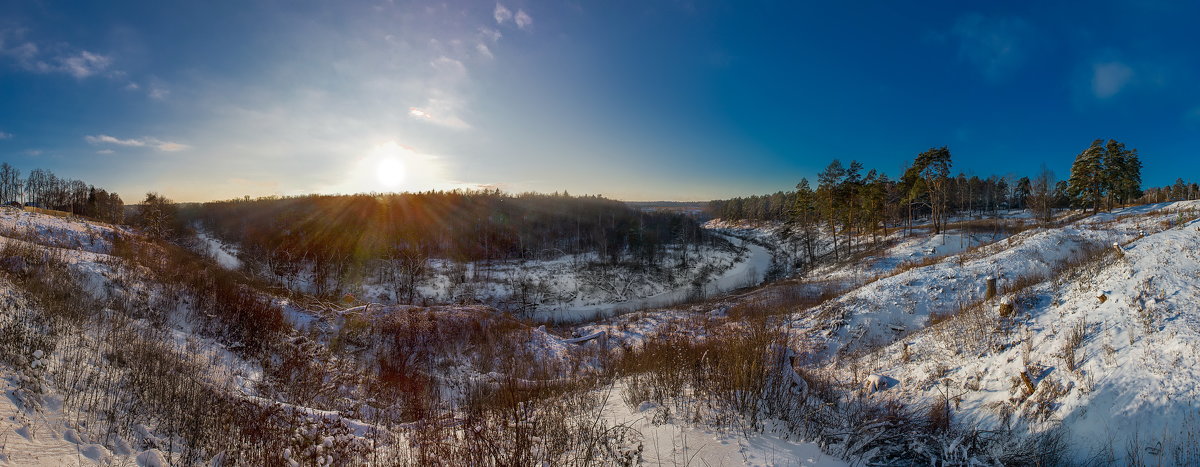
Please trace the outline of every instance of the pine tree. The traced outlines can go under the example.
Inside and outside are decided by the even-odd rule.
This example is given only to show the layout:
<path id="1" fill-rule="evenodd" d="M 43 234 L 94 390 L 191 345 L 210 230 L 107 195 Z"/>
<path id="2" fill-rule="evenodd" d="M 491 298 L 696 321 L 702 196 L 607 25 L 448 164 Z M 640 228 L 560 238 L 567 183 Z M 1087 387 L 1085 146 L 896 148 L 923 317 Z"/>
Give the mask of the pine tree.
<path id="1" fill-rule="evenodd" d="M 857 232 L 858 221 L 861 217 L 860 191 L 863 183 L 861 172 L 865 167 L 859 162 L 852 160 L 846 171 L 843 179 L 839 184 L 839 191 L 843 200 L 843 216 L 842 220 L 843 230 L 846 234 L 845 246 L 847 256 L 852 255 L 853 239 Z"/>
<path id="2" fill-rule="evenodd" d="M 1124 204 L 1133 200 L 1141 195 L 1141 179 L 1140 174 L 1141 164 L 1136 149 L 1131 150 L 1126 148 L 1124 144 L 1110 139 L 1105 146 L 1104 157 L 1107 197 L 1109 204 Z"/>
<path id="3" fill-rule="evenodd" d="M 798 242 L 804 246 L 806 263 L 810 264 L 815 261 L 815 251 L 814 242 L 818 234 L 817 228 L 819 221 L 816 195 L 811 188 L 807 178 L 802 178 L 796 189 L 788 214 L 788 231 L 796 231 L 800 237 Z"/>
<path id="4" fill-rule="evenodd" d="M 1074 204 L 1079 207 L 1090 208 L 1098 214 L 1108 180 L 1105 173 L 1103 140 L 1097 139 L 1086 149 L 1077 156 L 1071 168 L 1071 174 L 1068 181 L 1068 192 Z"/>
<path id="5" fill-rule="evenodd" d="M 828 224 L 829 229 L 833 239 L 833 249 L 835 262 L 838 257 L 838 239 L 836 225 L 842 202 L 839 185 L 846 172 L 839 160 L 835 159 L 818 176 L 818 187 L 817 194 L 821 201 L 821 208 Z"/>
<path id="6" fill-rule="evenodd" d="M 1171 201 L 1181 201 L 1187 199 L 1187 187 L 1182 178 L 1177 178 L 1176 182 L 1172 185 L 1171 190 Z"/>
<path id="7" fill-rule="evenodd" d="M 1025 209 L 1028 205 L 1028 198 L 1031 192 L 1031 180 L 1027 177 L 1021 177 L 1017 182 L 1015 189 L 1014 204 L 1017 209 Z"/>

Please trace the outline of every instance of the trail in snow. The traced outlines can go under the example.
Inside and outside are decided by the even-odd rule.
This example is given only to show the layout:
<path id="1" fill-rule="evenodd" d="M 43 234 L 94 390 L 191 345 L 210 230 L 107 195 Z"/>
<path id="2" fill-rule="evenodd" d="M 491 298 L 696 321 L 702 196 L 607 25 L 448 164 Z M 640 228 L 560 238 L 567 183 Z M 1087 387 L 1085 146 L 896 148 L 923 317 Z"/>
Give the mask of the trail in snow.
<path id="1" fill-rule="evenodd" d="M 683 286 L 651 296 L 618 302 L 581 306 L 574 306 L 538 311 L 534 317 L 539 320 L 560 321 L 579 321 L 644 309 L 669 306 L 684 302 L 694 297 L 695 290 L 689 286 Z M 743 287 L 756 285 L 762 282 L 773 258 L 771 250 L 756 244 L 729 236 L 725 236 L 731 241 L 747 247 L 749 251 L 747 258 L 738 263 L 704 286 L 704 296 L 710 297 Z"/>

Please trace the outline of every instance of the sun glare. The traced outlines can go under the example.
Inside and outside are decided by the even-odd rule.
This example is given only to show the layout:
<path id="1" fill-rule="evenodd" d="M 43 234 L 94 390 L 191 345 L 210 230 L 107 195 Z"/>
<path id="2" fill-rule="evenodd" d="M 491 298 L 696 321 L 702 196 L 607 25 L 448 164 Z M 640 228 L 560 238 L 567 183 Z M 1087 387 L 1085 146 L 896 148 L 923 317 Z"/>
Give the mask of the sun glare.
<path id="1" fill-rule="evenodd" d="M 386 187 L 391 188 L 397 188 L 402 184 L 405 178 L 405 172 L 403 164 L 399 159 L 389 157 L 378 162 L 378 170 L 376 175 L 379 182 Z"/>
<path id="2" fill-rule="evenodd" d="M 445 163 L 435 156 L 422 153 L 409 146 L 401 144 L 394 140 L 384 140 L 370 146 L 351 163 L 345 166 L 344 178 L 339 184 L 330 186 L 325 190 L 344 193 L 389 192 L 412 192 L 451 189 L 464 184 L 452 181 L 448 174 L 448 168 Z"/>
<path id="3" fill-rule="evenodd" d="M 402 154 L 403 148 L 393 142 L 390 142 L 377 146 L 373 152 L 377 161 L 374 168 L 377 181 L 386 189 L 395 189 L 400 187 L 404 183 L 406 176 L 406 169 Z"/>

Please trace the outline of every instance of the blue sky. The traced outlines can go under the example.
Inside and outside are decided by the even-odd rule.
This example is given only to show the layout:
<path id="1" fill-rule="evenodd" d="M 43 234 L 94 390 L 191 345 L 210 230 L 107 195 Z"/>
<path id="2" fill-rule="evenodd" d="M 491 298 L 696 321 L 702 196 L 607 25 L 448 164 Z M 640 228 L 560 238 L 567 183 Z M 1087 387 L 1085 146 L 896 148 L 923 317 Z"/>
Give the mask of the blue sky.
<path id="1" fill-rule="evenodd" d="M 1193 154 L 1200 135 L 1200 36 L 1193 24 L 1200 8 L 1175 2 L 1097 2 L 1085 6 L 1036 2 L 707 2 L 661 1 L 309 2 L 252 0 L 245 2 L 6 2 L 0 6 L 0 159 L 27 171 L 39 167 L 116 190 L 129 202 L 154 189 L 182 202 L 277 194 L 497 187 L 510 191 L 569 191 L 633 200 L 700 200 L 787 190 L 834 159 L 857 160 L 895 176 L 917 153 L 934 146 L 949 145 L 956 173 L 1033 175 L 1043 163 L 1064 179 L 1074 156 L 1096 138 L 1116 138 L 1141 151 L 1147 186 L 1200 177 L 1200 159 Z"/>

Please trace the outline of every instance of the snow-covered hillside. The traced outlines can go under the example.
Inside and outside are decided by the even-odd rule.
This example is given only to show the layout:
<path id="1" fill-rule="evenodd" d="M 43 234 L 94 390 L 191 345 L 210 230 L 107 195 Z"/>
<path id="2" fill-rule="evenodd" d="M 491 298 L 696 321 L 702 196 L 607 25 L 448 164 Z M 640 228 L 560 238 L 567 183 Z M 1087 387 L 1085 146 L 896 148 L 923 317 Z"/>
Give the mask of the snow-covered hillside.
<path id="1" fill-rule="evenodd" d="M 634 312 L 581 323 L 547 326 L 482 305 L 403 306 L 278 293 L 241 275 L 228 246 L 211 241 L 200 256 L 104 224 L 13 210 L 0 211 L 0 390 L 0 463 L 23 465 L 153 465 L 222 462 L 247 465 L 426 464 L 432 462 L 535 464 L 834 465 L 877 462 L 1002 463 L 1053 460 L 1105 464 L 1194 464 L 1199 461 L 1200 313 L 1200 201 L 1134 207 L 1040 226 L 1014 215 L 989 235 L 954 228 L 939 236 L 895 230 L 852 258 L 811 268 L 808 275 L 726 294 L 760 279 L 779 250 L 770 232 L 741 225 L 749 255 L 715 279 L 706 299 L 676 305 L 685 289 L 623 303 Z M 988 277 L 996 278 L 996 296 L 986 298 Z M 1053 456 L 1064 445 L 1067 458 Z"/>
<path id="2" fill-rule="evenodd" d="M 954 417 L 987 429 L 1044 430 L 1059 426 L 1066 428 L 1076 459 L 1094 456 L 1117 463 L 1137 458 L 1153 464 L 1194 464 L 1199 461 L 1200 414 L 1195 406 L 1200 394 L 1200 223 L 1195 220 L 1200 204 L 1195 201 L 1135 208 L 1099 215 L 1061 229 L 1029 231 L 992 254 L 959 263 L 953 260 L 879 281 L 827 306 L 841 308 L 846 323 L 829 336 L 829 348 L 846 348 L 863 341 L 891 344 L 850 360 L 861 369 L 858 379 L 874 373 L 898 382 L 873 397 L 936 401 L 949 396 Z M 982 276 L 998 275 L 1011 283 L 1031 275 L 1037 279 L 1025 289 L 1001 295 L 928 328 L 913 333 L 935 312 L 954 313 L 957 306 L 983 298 Z M 1086 242 L 1097 245 L 1088 258 L 1078 258 L 1067 268 L 1054 268 Z M 888 325 L 908 326 L 908 332 L 890 335 Z M 1016 305 L 1011 317 L 1001 315 L 1004 304 Z"/>
<path id="3" fill-rule="evenodd" d="M 872 252 L 863 260 L 820 267 L 805 282 L 771 286 L 705 307 L 634 314 L 613 321 L 580 327 L 579 334 L 605 330 L 614 340 L 635 348 L 678 333 L 704 334 L 705 322 L 748 303 L 767 310 L 797 294 L 815 297 L 825 289 L 841 291 L 815 306 L 801 305 L 782 323 L 809 374 L 822 376 L 847 398 L 863 397 L 882 405 L 899 403 L 925 412 L 945 408 L 952 427 L 975 430 L 998 430 L 1016 435 L 1054 432 L 1067 447 L 1067 463 L 1192 465 L 1199 461 L 1200 415 L 1194 403 L 1200 396 L 1200 237 L 1200 202 L 1189 201 L 1139 206 L 1086 217 L 1064 217 L 1049 226 L 1019 225 L 1015 234 L 1000 233 L 968 243 L 956 230 L 938 236 L 893 234 L 883 250 Z M 737 228 L 769 240 L 780 227 L 711 225 Z M 997 295 L 985 301 L 988 278 L 996 279 Z"/>

